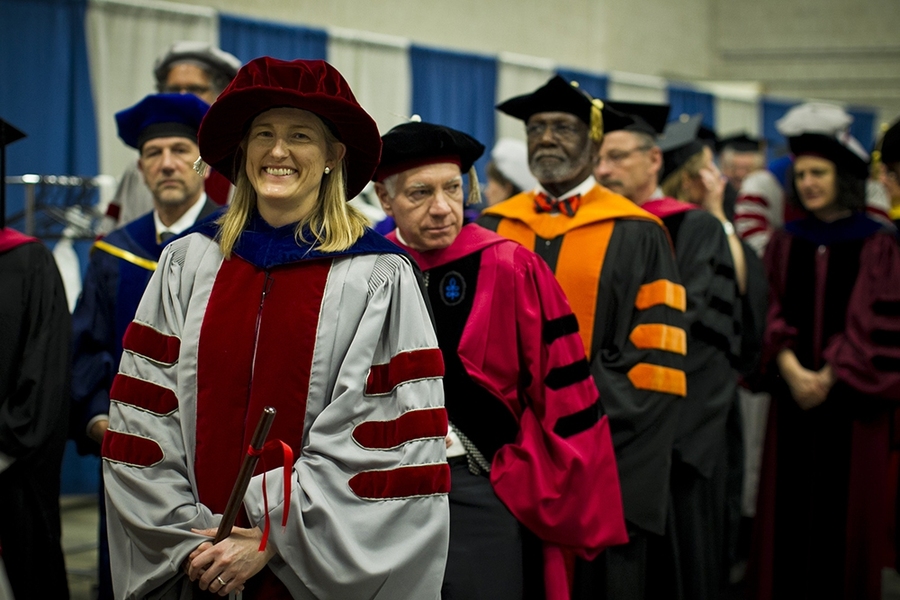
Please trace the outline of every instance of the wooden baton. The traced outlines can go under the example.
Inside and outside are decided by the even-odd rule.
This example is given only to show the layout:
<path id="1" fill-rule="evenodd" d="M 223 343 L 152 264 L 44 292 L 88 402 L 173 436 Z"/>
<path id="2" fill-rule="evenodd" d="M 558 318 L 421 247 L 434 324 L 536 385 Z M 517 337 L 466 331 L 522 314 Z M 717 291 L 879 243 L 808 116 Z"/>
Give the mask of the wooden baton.
<path id="1" fill-rule="evenodd" d="M 261 452 L 264 446 L 275 416 L 276 410 L 272 407 L 268 406 L 263 409 L 250 443 L 250 448 L 245 456 L 218 528 L 213 544 L 217 544 L 229 536 L 232 530 L 258 461 Z"/>

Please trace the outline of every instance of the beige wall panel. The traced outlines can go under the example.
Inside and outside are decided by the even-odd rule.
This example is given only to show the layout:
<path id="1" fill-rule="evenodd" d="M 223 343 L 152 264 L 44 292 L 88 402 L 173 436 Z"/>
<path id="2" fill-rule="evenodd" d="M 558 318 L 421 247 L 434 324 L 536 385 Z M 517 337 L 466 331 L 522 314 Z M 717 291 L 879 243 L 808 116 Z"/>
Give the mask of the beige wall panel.
<path id="1" fill-rule="evenodd" d="M 657 103 L 664 103 L 668 102 L 667 82 L 659 77 L 620 72 L 611 72 L 608 87 L 608 95 L 610 100 L 628 102 Z"/>
<path id="2" fill-rule="evenodd" d="M 419 0 L 332 0 L 328 3 L 308 0 L 182 0 L 187 3 L 269 20 L 327 28 L 346 28 L 409 39 L 412 43 L 497 55 L 505 53 L 544 57 L 560 66 L 599 72 L 616 71 L 652 75 L 680 81 L 731 80 L 759 80 L 765 93 L 792 94 L 881 107 L 882 111 L 900 113 L 900 37 L 900 4 L 895 0 L 687 0 L 459 0 L 455 2 Z M 610 94 L 613 98 L 650 101 L 664 100 L 656 92 L 614 81 Z"/>
<path id="3" fill-rule="evenodd" d="M 764 84 L 766 93 L 803 98 L 816 98 L 844 103 L 877 107 L 884 118 L 900 115 L 900 5 L 896 0 L 757 0 L 753 2 L 714 0 L 716 4 L 715 73 L 719 79 L 758 80 Z"/>
<path id="4" fill-rule="evenodd" d="M 604 69 L 663 76 L 672 79 L 689 79 L 708 78 L 711 74 L 712 21 L 711 8 L 714 0 L 604 0 L 606 19 L 596 25 L 604 29 L 606 36 L 602 51 L 607 60 L 601 65 Z"/>
<path id="5" fill-rule="evenodd" d="M 341 27 L 406 38 L 418 44 L 492 54 L 503 52 L 552 57 L 567 65 L 586 67 L 597 62 L 592 45 L 597 24 L 591 20 L 592 6 L 604 3 L 593 0 L 472 0 L 438 1 L 430 0 L 331 0 L 327 2 L 307 0 L 184 0 L 189 3 L 212 7 L 224 11 L 270 20 L 319 27 Z"/>

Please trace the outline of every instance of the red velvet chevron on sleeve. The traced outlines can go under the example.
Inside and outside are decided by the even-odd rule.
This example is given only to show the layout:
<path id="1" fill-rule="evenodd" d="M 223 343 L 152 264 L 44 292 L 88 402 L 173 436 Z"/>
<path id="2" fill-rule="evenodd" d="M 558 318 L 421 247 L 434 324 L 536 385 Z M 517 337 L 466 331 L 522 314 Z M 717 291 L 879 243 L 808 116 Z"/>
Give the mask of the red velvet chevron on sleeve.
<path id="1" fill-rule="evenodd" d="M 110 392 L 110 400 L 135 407 L 161 416 L 169 414 L 178 409 L 177 397 L 172 389 L 120 373 L 115 377 Z"/>
<path id="2" fill-rule="evenodd" d="M 408 411 L 396 419 L 385 421 L 370 421 L 359 424 L 353 430 L 353 439 L 364 448 L 382 450 L 395 448 L 412 441 L 433 438 L 444 438 L 448 431 L 448 418 L 445 408 L 433 408 Z"/>
<path id="3" fill-rule="evenodd" d="M 396 387 L 405 383 L 426 379 L 442 377 L 444 373 L 444 366 L 441 351 L 437 348 L 428 348 L 400 353 L 391 358 L 390 363 L 374 365 L 371 368 L 367 379 L 365 391 L 366 395 L 381 395 L 390 394 Z"/>
<path id="4" fill-rule="evenodd" d="M 372 500 L 385 500 L 444 494 L 449 493 L 450 487 L 450 469 L 447 463 L 405 466 L 392 469 L 377 471 L 366 471 L 359 473 L 350 479 L 349 484 L 354 493 L 361 498 Z"/>
<path id="5" fill-rule="evenodd" d="M 180 349 L 180 339 L 174 336 L 166 335 L 146 325 L 133 321 L 128 327 L 123 339 L 123 348 L 126 350 L 160 363 L 167 364 L 173 364 L 177 362 Z"/>
<path id="6" fill-rule="evenodd" d="M 159 443 L 151 439 L 112 430 L 108 430 L 104 436 L 102 445 L 101 454 L 104 459 L 138 467 L 151 467 L 163 460 L 164 453 Z"/>

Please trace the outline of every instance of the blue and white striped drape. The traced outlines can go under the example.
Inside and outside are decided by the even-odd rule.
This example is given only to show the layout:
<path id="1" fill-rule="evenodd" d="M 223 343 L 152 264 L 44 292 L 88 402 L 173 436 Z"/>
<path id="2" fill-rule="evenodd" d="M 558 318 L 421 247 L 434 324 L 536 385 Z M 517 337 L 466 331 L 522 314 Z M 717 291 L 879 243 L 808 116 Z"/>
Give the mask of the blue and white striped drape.
<path id="1" fill-rule="evenodd" d="M 412 111 L 421 117 L 423 121 L 444 125 L 467 133 L 485 144 L 487 151 L 476 163 L 480 178 L 484 179 L 484 170 L 495 136 L 496 119 L 494 107 L 496 96 L 498 63 L 496 58 L 471 54 L 413 46 L 409 49 L 412 83 Z"/>
<path id="2" fill-rule="evenodd" d="M 238 57 L 244 63 L 261 56 L 269 56 L 285 60 L 301 59 L 327 59 L 327 50 L 328 36 L 325 30 L 276 23 L 226 14 L 221 14 L 219 21 L 220 48 Z"/>
<path id="3" fill-rule="evenodd" d="M 608 90 L 609 78 L 604 75 L 571 69 L 559 68 L 556 73 L 566 80 L 572 82 L 576 82 L 581 89 L 588 93 L 591 97 L 603 100 L 608 98 Z"/>
<path id="4" fill-rule="evenodd" d="M 112 114 L 152 92 L 152 58 L 178 38 L 213 42 L 245 61 L 265 54 L 282 58 L 332 58 L 345 73 L 366 108 L 377 118 L 382 133 L 405 118 L 408 109 L 428 120 L 468 132 L 491 149 L 499 129 L 506 135 L 524 136 L 519 125 L 507 122 L 493 108 L 511 92 L 524 93 L 543 83 L 535 80 L 555 71 L 579 84 L 594 97 L 607 98 L 611 80 L 604 74 L 560 68 L 544 58 L 528 62 L 398 43 L 379 44 L 377 34 L 356 41 L 348 33 L 276 23 L 216 12 L 205 7 L 156 2 L 144 6 L 137 0 L 4 0 L 0 4 L 0 116 L 29 135 L 8 149 L 8 175 L 29 173 L 92 176 L 105 172 L 116 177 L 135 156 L 116 139 Z M 682 113 L 703 113 L 706 126 L 716 129 L 715 96 L 679 83 L 668 88 L 673 118 Z M 96 492 L 96 460 L 79 461 L 67 454 L 63 492 Z M 773 124 L 795 102 L 764 98 L 760 98 L 760 132 L 770 140 L 770 153 L 783 152 L 783 140 Z M 853 133 L 870 148 L 874 132 L 875 111 L 855 107 Z M 22 210 L 22 187 L 7 186 L 8 214 Z M 407 52 L 408 68 L 393 68 L 402 52 Z M 489 150 L 477 165 L 483 171 Z M 373 67 L 391 72 L 373 75 Z"/>
<path id="5" fill-rule="evenodd" d="M 716 126 L 716 120 L 714 96 L 710 93 L 699 91 L 690 87 L 679 85 L 669 85 L 668 90 L 670 109 L 669 117 L 671 121 L 683 114 L 692 115 L 703 114 L 702 124 L 715 132 Z"/>

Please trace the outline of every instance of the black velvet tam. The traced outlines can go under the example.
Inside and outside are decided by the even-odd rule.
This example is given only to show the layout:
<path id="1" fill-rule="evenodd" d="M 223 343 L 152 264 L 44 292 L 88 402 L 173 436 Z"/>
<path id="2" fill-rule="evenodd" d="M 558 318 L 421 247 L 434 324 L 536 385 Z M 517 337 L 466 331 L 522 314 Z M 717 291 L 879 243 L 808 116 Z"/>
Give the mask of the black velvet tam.
<path id="1" fill-rule="evenodd" d="M 459 165 L 461 173 L 466 173 L 485 150 L 485 146 L 472 137 L 462 132 L 441 125 L 419 122 L 409 122 L 394 127 L 382 137 L 382 152 L 381 161 L 374 175 L 374 181 L 382 181 L 392 175 L 423 165 L 448 162 Z"/>
<path id="2" fill-rule="evenodd" d="M 847 173 L 859 179 L 866 179 L 868 175 L 868 162 L 834 136 L 819 134 L 804 134 L 788 139 L 791 152 L 794 156 L 812 155 L 822 157 L 834 163 L 837 169 Z"/>
<path id="3" fill-rule="evenodd" d="M 717 152 L 727 149 L 731 149 L 737 152 L 756 152 L 760 151 L 762 143 L 760 139 L 750 137 L 746 132 L 720 139 L 717 145 Z"/>

